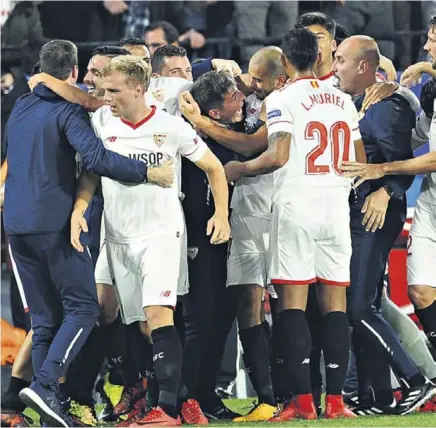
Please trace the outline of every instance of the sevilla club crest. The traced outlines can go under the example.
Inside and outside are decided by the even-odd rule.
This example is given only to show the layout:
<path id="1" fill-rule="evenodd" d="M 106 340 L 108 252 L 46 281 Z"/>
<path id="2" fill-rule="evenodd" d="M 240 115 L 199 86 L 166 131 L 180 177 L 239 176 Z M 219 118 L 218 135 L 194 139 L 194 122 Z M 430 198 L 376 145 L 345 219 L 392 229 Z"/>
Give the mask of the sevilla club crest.
<path id="1" fill-rule="evenodd" d="M 152 93 L 153 97 L 160 102 L 163 102 L 164 100 L 164 93 L 163 89 L 159 89 L 153 92 Z"/>
<path id="2" fill-rule="evenodd" d="M 167 134 L 153 134 L 153 138 L 155 143 L 158 147 L 160 147 L 164 144 L 166 140 Z"/>

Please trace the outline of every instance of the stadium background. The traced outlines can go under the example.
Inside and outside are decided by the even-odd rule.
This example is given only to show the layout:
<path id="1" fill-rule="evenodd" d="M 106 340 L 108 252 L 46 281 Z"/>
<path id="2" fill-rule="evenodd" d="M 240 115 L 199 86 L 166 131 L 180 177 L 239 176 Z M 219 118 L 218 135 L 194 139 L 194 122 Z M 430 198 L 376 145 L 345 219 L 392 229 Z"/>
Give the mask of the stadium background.
<path id="1" fill-rule="evenodd" d="M 18 2 L 23 3 L 43 3 L 37 6 L 41 12 L 41 19 L 44 37 L 69 39 L 75 41 L 79 49 L 80 78 L 82 79 L 86 65 L 94 47 L 103 44 L 115 44 L 123 35 L 123 14 L 103 17 L 98 23 L 101 31 L 94 31 L 94 36 L 83 34 L 78 37 L 72 31 L 69 38 L 67 28 L 56 34 L 54 29 L 47 20 L 55 18 L 55 14 L 68 15 L 68 8 L 72 6 L 86 17 L 86 11 L 90 10 L 95 16 L 96 6 L 101 7 L 102 2 Z M 422 48 L 425 36 L 425 14 L 432 10 L 435 2 L 409 1 L 402 6 L 403 13 L 408 13 L 408 19 L 404 19 L 399 28 L 395 24 L 396 31 L 383 33 L 376 39 L 395 42 L 396 54 L 393 62 L 399 70 L 403 69 L 409 64 L 425 59 Z M 406 271 L 406 247 L 408 231 L 422 179 L 419 175 L 408 192 L 408 221 L 391 254 L 389 262 L 389 275 L 391 298 L 405 311 L 413 317 L 413 308 L 407 296 Z M 12 69 L 19 69 L 18 73 L 28 72 L 27 68 L 37 60 L 38 44 L 33 40 L 24 38 L 21 44 L 11 44 L 2 37 L 2 58 L 1 69 L 2 75 Z M 280 44 L 280 39 L 276 37 L 249 39 L 240 39 L 234 31 L 231 37 L 207 37 L 207 44 L 199 53 L 191 49 L 191 60 L 206 52 L 217 57 L 222 57 L 222 52 L 231 52 L 231 58 L 237 61 L 241 59 L 241 47 L 253 44 Z M 227 349 L 223 363 L 222 384 L 224 389 L 228 387 L 228 382 L 238 375 L 238 380 L 245 379 L 243 372 L 235 372 L 235 359 L 238 353 L 236 349 L 237 345 L 236 332 L 234 328 L 229 336 Z M 10 304 L 10 275 L 4 251 L 5 245 L 2 232 L 1 312 L 1 317 L 12 324 L 12 316 Z M 328 2 L 308 2 L 299 2 L 299 14 L 309 11 L 322 9 Z M 0 14 L 2 27 L 17 2 L 2 0 Z M 7 384 L 7 380 L 10 375 L 10 366 L 1 366 L 2 393 Z M 243 396 L 250 393 L 243 381 L 238 383 L 238 395 Z M 4 104 L 7 95 L 2 90 L 2 131 L 6 118 Z M 412 89 L 419 98 L 422 83 L 426 81 L 426 76 L 421 83 Z M 80 19 L 80 14 L 71 16 L 69 27 L 75 27 L 74 19 Z M 415 151 L 416 155 L 425 153 L 428 149 L 428 144 Z M 411 53 L 405 60 L 401 54 L 405 51 Z M 97 35 L 107 37 L 95 39 Z M 402 71 L 398 71 L 398 82 Z M 105 13 L 98 9 L 98 14 Z M 176 27 L 178 22 L 172 22 Z M 45 17 L 43 11 L 46 7 Z M 232 393 L 236 393 L 235 387 Z M 180 32 L 184 29 L 178 28 Z M 233 27 L 237 26 L 232 22 Z M 250 2 L 246 2 L 248 7 Z"/>

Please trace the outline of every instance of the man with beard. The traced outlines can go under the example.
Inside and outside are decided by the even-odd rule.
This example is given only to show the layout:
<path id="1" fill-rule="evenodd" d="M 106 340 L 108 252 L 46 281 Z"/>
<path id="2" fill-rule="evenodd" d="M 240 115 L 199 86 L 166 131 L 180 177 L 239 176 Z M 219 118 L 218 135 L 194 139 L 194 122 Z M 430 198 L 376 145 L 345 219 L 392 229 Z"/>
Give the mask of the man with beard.
<path id="1" fill-rule="evenodd" d="M 245 177 L 236 181 L 231 204 L 232 243 L 227 264 L 227 282 L 229 297 L 237 306 L 236 311 L 240 337 L 244 352 L 244 361 L 246 368 L 259 399 L 258 403 L 247 415 L 235 418 L 234 422 L 265 421 L 272 417 L 276 409 L 276 403 L 272 389 L 269 364 L 269 345 L 262 319 L 262 297 L 267 284 L 269 234 L 271 210 L 272 174 L 258 177 Z M 200 107 L 188 93 L 181 100 L 182 113 L 200 131 L 211 137 L 219 144 L 243 156 L 251 156 L 263 150 L 267 144 L 267 140 L 263 102 L 268 95 L 285 84 L 287 77 L 281 61 L 282 50 L 274 45 L 260 49 L 250 60 L 247 88 L 253 92 L 245 100 L 244 106 L 245 126 L 244 132 L 238 132 L 224 127 L 202 115 Z M 227 324 L 230 329 L 234 314 L 230 314 Z"/>
<path id="2" fill-rule="evenodd" d="M 216 377 L 218 372 L 228 330 L 223 324 L 229 305 L 225 291 L 226 279 L 227 246 L 211 246 L 208 241 L 203 239 L 202 231 L 205 226 L 205 221 L 213 207 L 210 195 L 210 188 L 205 176 L 190 168 L 190 164 L 184 163 L 182 170 L 182 191 L 184 195 L 183 203 L 188 233 L 188 244 L 190 291 L 184 302 L 185 336 L 183 378 L 187 388 L 187 395 L 200 401 L 204 413 L 211 419 L 232 419 L 237 415 L 225 407 L 215 394 Z M 244 95 L 237 88 L 235 80 L 225 72 L 212 71 L 203 75 L 196 81 L 191 89 L 191 94 L 183 93 L 182 99 L 189 97 L 197 102 L 202 113 L 223 126 L 233 128 L 238 126 L 243 118 L 242 110 Z M 236 157 L 234 152 L 219 145 L 209 137 L 206 142 L 223 164 Z"/>

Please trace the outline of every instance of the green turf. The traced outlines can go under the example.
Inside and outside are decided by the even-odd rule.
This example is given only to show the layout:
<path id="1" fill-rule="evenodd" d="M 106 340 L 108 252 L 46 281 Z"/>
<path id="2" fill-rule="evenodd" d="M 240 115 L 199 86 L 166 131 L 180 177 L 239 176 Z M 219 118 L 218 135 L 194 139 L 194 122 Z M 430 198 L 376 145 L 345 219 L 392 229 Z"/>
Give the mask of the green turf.
<path id="1" fill-rule="evenodd" d="M 423 414 L 415 413 L 414 414 L 405 416 L 385 416 L 361 417 L 354 419 L 330 420 L 322 419 L 315 421 L 307 421 L 301 420 L 283 423 L 276 423 L 272 424 L 268 422 L 264 422 L 245 424 L 242 426 L 272 426 L 319 427 L 323 426 L 340 427 L 436 427 L 436 414 L 432 413 Z M 233 410 L 242 414 L 247 412 L 251 407 L 253 399 L 245 400 L 227 400 L 226 404 Z M 234 426 L 237 424 L 225 423 L 210 424 L 212 425 L 227 426 Z"/>
<path id="2" fill-rule="evenodd" d="M 427 413 L 425 414 L 415 413 L 407 416 L 386 416 L 360 417 L 355 419 L 329 420 L 322 419 L 315 421 L 308 421 L 300 420 L 284 423 L 277 423 L 273 424 L 266 422 L 250 423 L 237 425 L 231 422 L 221 422 L 211 423 L 210 426 L 231 427 L 242 426 L 246 427 L 251 426 L 271 426 L 319 427 L 323 426 L 328 427 L 436 427 L 436 413 Z M 228 407 L 237 412 L 244 414 L 250 410 L 253 399 L 238 400 L 239 399 L 232 399 L 230 400 L 225 400 Z M 26 409 L 24 413 L 28 416 L 36 421 L 35 427 L 39 426 L 37 416 L 31 409 Z"/>

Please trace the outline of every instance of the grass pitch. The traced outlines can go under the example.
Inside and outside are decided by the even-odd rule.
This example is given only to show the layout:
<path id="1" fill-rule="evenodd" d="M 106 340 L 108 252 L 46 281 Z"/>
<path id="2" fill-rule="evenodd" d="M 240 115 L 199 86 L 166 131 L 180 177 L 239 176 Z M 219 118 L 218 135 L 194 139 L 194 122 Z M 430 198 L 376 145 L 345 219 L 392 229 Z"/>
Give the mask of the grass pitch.
<path id="1" fill-rule="evenodd" d="M 242 424 L 238 424 L 230 422 L 215 422 L 210 424 L 210 426 L 229 427 L 234 427 L 241 426 L 245 427 L 258 426 L 265 426 L 274 427 L 278 426 L 295 427 L 389 427 L 436 427 L 436 413 L 415 413 L 405 416 L 387 416 L 359 417 L 355 419 L 330 420 L 322 419 L 311 421 L 298 420 L 285 423 L 278 423 L 272 424 L 267 422 L 263 422 Z M 253 399 L 231 399 L 225 401 L 227 406 L 238 413 L 245 414 L 249 411 L 253 403 Z M 24 413 L 35 421 L 34 428 L 39 426 L 39 417 L 30 409 L 26 409 Z M 105 426 L 114 426 L 108 424 Z"/>

